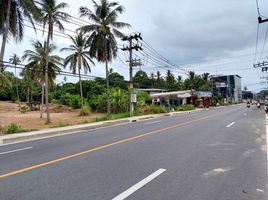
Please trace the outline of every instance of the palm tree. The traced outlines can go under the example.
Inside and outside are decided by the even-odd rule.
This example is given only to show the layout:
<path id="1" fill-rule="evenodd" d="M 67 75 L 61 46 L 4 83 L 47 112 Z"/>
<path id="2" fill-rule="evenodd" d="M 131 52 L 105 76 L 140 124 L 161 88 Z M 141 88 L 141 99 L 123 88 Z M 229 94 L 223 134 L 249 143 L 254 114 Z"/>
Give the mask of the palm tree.
<path id="1" fill-rule="evenodd" d="M 91 58 L 90 58 L 88 49 L 89 47 L 87 44 L 87 39 L 83 34 L 82 32 L 79 32 L 75 37 L 69 36 L 72 41 L 73 44 L 71 45 L 67 48 L 62 48 L 61 51 L 68 51 L 73 52 L 68 56 L 66 57 L 64 61 L 64 67 L 70 66 L 70 71 L 72 71 L 74 75 L 78 70 L 80 87 L 81 103 L 81 108 L 83 105 L 83 93 L 81 77 L 81 70 L 83 66 L 83 68 L 85 73 L 90 72 L 91 72 L 89 62 L 94 65 L 94 63 Z"/>
<path id="2" fill-rule="evenodd" d="M 5 76 L 4 72 L 1 72 L 0 70 L 0 91 L 3 90 L 4 87 L 6 87 L 10 88 L 11 87 L 11 83 L 9 79 Z"/>
<path id="3" fill-rule="evenodd" d="M 33 21 L 34 19 L 38 20 L 39 16 L 39 11 L 36 6 L 34 0 L 8 0 L 2 1 L 4 0 L 1 1 L 0 12 L 0 33 L 3 34 L 2 37 L 2 42 L 0 54 L 0 61 L 4 61 L 4 54 L 8 36 L 10 33 L 17 41 L 21 41 L 23 37 L 24 33 L 24 20 L 27 19 L 31 22 L 33 27 L 34 27 L 34 23 Z M 3 63 L 1 62 L 0 66 L 0 70 L 3 71 L 4 70 Z"/>
<path id="4" fill-rule="evenodd" d="M 34 47 L 34 51 L 30 50 L 26 50 L 23 55 L 22 59 L 27 61 L 28 63 L 23 70 L 23 73 L 31 78 L 31 79 L 36 80 L 39 82 L 42 88 L 41 107 L 41 115 L 40 117 L 42 118 L 43 111 L 44 95 L 44 87 L 46 80 L 46 76 L 48 73 L 48 83 L 50 86 L 53 85 L 56 78 L 57 72 L 59 72 L 62 70 L 57 66 L 61 65 L 62 58 L 58 57 L 60 56 L 54 55 L 49 55 L 47 60 L 47 52 L 50 54 L 54 50 L 57 48 L 52 44 L 49 45 L 49 49 L 47 50 L 47 45 L 45 41 L 43 45 L 42 43 L 38 41 L 34 41 L 32 44 Z M 46 62 L 48 59 L 48 70 L 46 70 Z"/>
<path id="5" fill-rule="evenodd" d="M 48 78 L 49 80 L 48 73 L 48 60 L 49 52 L 50 40 L 53 40 L 53 26 L 56 25 L 59 29 L 60 31 L 64 31 L 64 28 L 62 22 L 63 21 L 67 22 L 69 16 L 66 12 L 61 11 L 68 6 L 68 4 L 63 2 L 58 4 L 56 0 L 42 0 L 40 4 L 41 6 L 40 10 L 42 15 L 41 19 L 43 23 L 43 28 L 44 30 L 47 25 L 48 30 L 47 39 L 46 46 L 47 44 L 46 50 L 47 48 L 46 57 L 46 62 L 45 67 L 46 65 L 45 84 L 45 94 L 47 117 L 47 123 L 51 123 L 50 116 L 49 108 L 48 89 Z"/>
<path id="6" fill-rule="evenodd" d="M 20 57 L 16 54 L 13 54 L 11 58 L 10 59 L 10 63 L 12 63 L 15 67 L 15 80 L 16 88 L 17 98 L 18 102 L 20 100 L 19 95 L 18 85 L 17 80 L 17 73 L 16 71 L 17 65 L 21 63 Z"/>
<path id="7" fill-rule="evenodd" d="M 89 35 L 88 42 L 90 45 L 90 56 L 96 58 L 100 62 L 105 63 L 106 69 L 106 74 L 107 96 L 107 112 L 110 113 L 109 86 L 109 80 L 108 75 L 109 77 L 108 61 L 110 61 L 117 56 L 117 43 L 115 37 L 121 38 L 125 35 L 117 29 L 128 27 L 131 26 L 127 23 L 117 21 L 119 13 L 120 15 L 124 10 L 123 6 L 120 5 L 116 2 L 110 2 L 106 0 L 100 0 L 100 3 L 98 3 L 94 0 L 92 0 L 94 7 L 93 11 L 86 7 L 80 7 L 80 13 L 81 17 L 89 17 L 87 18 L 95 24 L 93 24 L 83 26 L 80 28 L 83 32 L 91 34 Z"/>

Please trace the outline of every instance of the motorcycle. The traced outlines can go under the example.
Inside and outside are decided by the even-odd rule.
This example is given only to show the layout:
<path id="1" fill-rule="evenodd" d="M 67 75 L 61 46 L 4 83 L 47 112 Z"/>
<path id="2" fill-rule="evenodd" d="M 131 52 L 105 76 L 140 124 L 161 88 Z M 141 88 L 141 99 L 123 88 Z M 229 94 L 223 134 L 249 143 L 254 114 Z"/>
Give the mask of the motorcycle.
<path id="1" fill-rule="evenodd" d="M 247 103 L 247 108 L 250 108 L 250 103 Z"/>
<path id="2" fill-rule="evenodd" d="M 264 109 L 267 115 L 268 111 L 268 105 L 266 105 L 265 104 Z"/>
<path id="3" fill-rule="evenodd" d="M 257 106 L 258 110 L 260 107 L 260 103 L 258 101 Z"/>

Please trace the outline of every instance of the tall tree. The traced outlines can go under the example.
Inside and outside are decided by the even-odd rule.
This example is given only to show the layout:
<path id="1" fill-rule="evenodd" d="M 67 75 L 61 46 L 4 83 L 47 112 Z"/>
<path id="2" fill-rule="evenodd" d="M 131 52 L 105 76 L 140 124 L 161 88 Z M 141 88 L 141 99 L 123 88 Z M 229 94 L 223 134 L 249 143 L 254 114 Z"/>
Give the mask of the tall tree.
<path id="1" fill-rule="evenodd" d="M 36 6 L 34 0 L 3 0 L 1 1 L 0 12 L 0 34 L 2 34 L 2 41 L 0 55 L 0 71 L 4 71 L 4 67 L 2 62 L 4 59 L 4 55 L 7 41 L 9 34 L 18 41 L 21 41 L 23 37 L 24 33 L 24 20 L 26 19 L 30 20 L 34 28 L 34 24 L 33 21 L 34 19 L 38 20 L 40 15 L 39 11 Z"/>
<path id="2" fill-rule="evenodd" d="M 168 87 L 169 89 L 174 90 L 176 87 L 176 80 L 174 74 L 170 71 L 172 70 L 167 70 L 166 81 L 167 85 L 167 89 Z"/>
<path id="3" fill-rule="evenodd" d="M 146 72 L 142 70 L 139 70 L 139 72 L 138 70 L 133 78 L 133 81 L 139 86 L 137 87 L 144 88 L 148 88 L 151 84 L 150 80 Z"/>
<path id="4" fill-rule="evenodd" d="M 19 95 L 18 85 L 17 80 L 17 70 L 16 72 L 17 65 L 21 63 L 20 57 L 16 54 L 13 54 L 11 58 L 10 57 L 10 61 L 15 67 L 15 84 L 17 96 L 17 100 L 19 101 L 20 100 Z"/>
<path id="5" fill-rule="evenodd" d="M 111 112 L 110 111 L 109 86 L 109 75 L 108 62 L 112 60 L 113 58 L 117 56 L 117 44 L 116 37 L 121 38 L 125 35 L 117 29 L 128 27 L 131 26 L 127 23 L 117 21 L 118 17 L 124 10 L 123 6 L 120 5 L 116 2 L 110 2 L 106 0 L 100 0 L 100 3 L 98 3 L 94 0 L 92 0 L 94 6 L 93 11 L 86 7 L 80 7 L 80 13 L 81 17 L 87 17 L 93 24 L 83 26 L 80 28 L 83 32 L 91 34 L 89 35 L 88 42 L 90 45 L 90 55 L 95 58 L 100 62 L 105 63 L 106 69 L 106 74 L 107 100 L 107 113 Z"/>
<path id="6" fill-rule="evenodd" d="M 6 77 L 5 72 L 1 72 L 0 70 L 0 91 L 4 89 L 4 87 L 10 88 L 11 86 L 12 85 L 10 80 Z"/>
<path id="7" fill-rule="evenodd" d="M 80 87 L 81 102 L 81 106 L 83 106 L 83 91 L 81 77 L 81 70 L 83 66 L 83 68 L 85 73 L 90 72 L 91 72 L 90 66 L 89 62 L 90 63 L 94 65 L 94 63 L 91 58 L 90 58 L 88 49 L 89 47 L 87 43 L 87 39 L 82 32 L 79 32 L 75 37 L 69 36 L 72 42 L 72 44 L 67 48 L 62 48 L 61 51 L 68 51 L 73 52 L 65 58 L 64 63 L 64 67 L 68 66 L 69 64 L 70 69 L 73 73 L 74 74 L 78 71 Z"/>
<path id="8" fill-rule="evenodd" d="M 46 110 L 47 112 L 47 123 L 51 123 L 50 116 L 49 108 L 48 89 L 48 61 L 49 52 L 50 40 L 53 40 L 53 36 L 54 24 L 58 27 L 60 31 L 64 31 L 64 27 L 62 23 L 62 21 L 68 22 L 67 21 L 69 17 L 69 16 L 66 12 L 61 11 L 69 5 L 63 2 L 58 4 L 56 0 L 41 0 L 41 8 L 40 8 L 42 16 L 41 18 L 43 23 L 43 30 L 47 26 L 48 31 L 46 45 L 47 45 L 46 50 L 47 48 L 46 57 L 46 64 L 45 89 Z"/>
<path id="9" fill-rule="evenodd" d="M 42 88 L 42 90 L 41 108 L 43 107 L 44 91 L 44 87 L 46 80 L 46 75 L 48 71 L 48 83 L 50 86 L 53 85 L 56 78 L 57 72 L 60 72 L 61 70 L 60 68 L 62 59 L 59 56 L 55 55 L 49 55 L 57 48 L 52 44 L 50 44 L 48 50 L 46 49 L 47 45 L 45 41 L 43 45 L 42 43 L 38 41 L 34 41 L 32 44 L 34 48 L 34 52 L 33 50 L 26 50 L 23 55 L 22 59 L 27 61 L 28 63 L 23 70 L 23 74 L 24 74 L 35 80 L 39 82 Z M 46 62 L 48 59 L 48 70 L 46 70 Z M 41 116 L 40 116 L 42 119 L 42 114 L 43 109 L 41 109 Z M 48 58 L 47 60 L 47 52 L 49 53 Z"/>

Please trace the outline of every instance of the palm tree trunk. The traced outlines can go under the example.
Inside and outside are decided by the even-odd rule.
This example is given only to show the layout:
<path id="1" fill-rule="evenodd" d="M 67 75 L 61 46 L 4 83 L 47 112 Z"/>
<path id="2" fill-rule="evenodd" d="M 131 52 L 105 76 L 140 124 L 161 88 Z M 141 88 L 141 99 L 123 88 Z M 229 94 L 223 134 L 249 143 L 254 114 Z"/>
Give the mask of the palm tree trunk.
<path id="1" fill-rule="evenodd" d="M 19 95 L 18 85 L 17 80 L 16 66 L 16 63 L 15 66 L 15 80 L 16 88 L 17 98 L 18 102 L 20 100 Z"/>
<path id="2" fill-rule="evenodd" d="M 79 72 L 79 78 L 80 88 L 81 102 L 81 108 L 82 108 L 84 104 L 83 103 L 83 95 L 82 84 L 80 70 L 80 66 L 78 70 Z"/>
<path id="3" fill-rule="evenodd" d="M 43 111 L 44 97 L 44 85 L 45 84 L 41 83 L 42 90 L 41 99 L 41 106 L 40 110 L 41 110 L 40 118 L 43 118 Z"/>
<path id="4" fill-rule="evenodd" d="M 4 56 L 6 44 L 8 35 L 9 27 L 10 16 L 11 4 L 11 0 L 8 0 L 7 9 L 7 13 L 6 20 L 4 22 L 3 33 L 1 49 L 0 56 L 0 71 L 4 71 L 4 65 L 3 60 L 4 62 Z"/>
<path id="5" fill-rule="evenodd" d="M 47 119 L 46 123 L 48 124 L 51 123 L 50 117 L 49 106 L 48 91 L 48 63 L 49 51 L 50 35 L 51 26 L 49 24 L 49 29 L 47 37 L 46 52 L 46 64 L 45 71 L 46 69 L 45 78 L 45 97 L 46 107 Z"/>
<path id="6" fill-rule="evenodd" d="M 109 76 L 108 61 L 108 57 L 107 44 L 107 40 L 105 40 L 105 58 L 106 74 L 106 79 L 107 95 L 107 114 L 111 113 L 110 112 L 110 98 L 109 83 Z"/>
<path id="7" fill-rule="evenodd" d="M 27 103 L 29 103 L 30 97 L 30 88 L 28 84 L 27 89 Z"/>
<path id="8" fill-rule="evenodd" d="M 30 101 L 33 101 L 33 82 L 31 80 L 30 87 Z"/>

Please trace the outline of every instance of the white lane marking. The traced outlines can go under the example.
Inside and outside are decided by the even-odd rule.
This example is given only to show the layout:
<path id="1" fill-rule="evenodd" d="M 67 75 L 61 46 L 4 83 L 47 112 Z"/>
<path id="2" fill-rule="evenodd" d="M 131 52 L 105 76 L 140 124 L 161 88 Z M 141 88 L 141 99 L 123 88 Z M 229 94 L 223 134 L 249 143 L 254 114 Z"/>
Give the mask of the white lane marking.
<path id="1" fill-rule="evenodd" d="M 0 152 L 0 155 L 4 155 L 5 154 L 17 152 L 26 150 L 34 148 L 32 147 L 26 147 L 24 148 L 18 149 L 4 152 Z"/>
<path id="2" fill-rule="evenodd" d="M 247 113 L 244 113 L 244 116 L 247 116 Z"/>
<path id="3" fill-rule="evenodd" d="M 144 123 L 144 125 L 148 125 L 158 123 L 162 121 L 160 120 L 156 121 L 150 122 L 147 123 Z"/>
<path id="4" fill-rule="evenodd" d="M 226 126 L 228 128 L 234 125 L 236 123 L 234 122 L 230 123 L 230 124 Z"/>
<path id="5" fill-rule="evenodd" d="M 127 198 L 129 196 L 135 192 L 139 189 L 146 185 L 146 184 L 150 182 L 158 176 L 162 174 L 162 173 L 166 171 L 166 169 L 160 169 L 156 171 L 142 180 L 125 191 L 114 198 L 111 200 L 123 200 Z"/>

